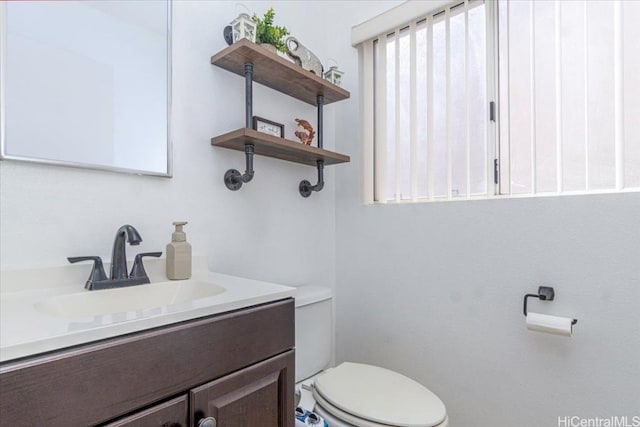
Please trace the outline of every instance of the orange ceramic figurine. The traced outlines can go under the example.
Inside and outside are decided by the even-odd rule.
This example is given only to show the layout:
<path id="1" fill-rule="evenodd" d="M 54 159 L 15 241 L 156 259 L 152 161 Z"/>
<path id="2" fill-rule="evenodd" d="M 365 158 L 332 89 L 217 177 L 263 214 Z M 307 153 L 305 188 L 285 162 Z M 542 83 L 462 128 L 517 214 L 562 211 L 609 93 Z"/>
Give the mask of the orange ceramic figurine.
<path id="1" fill-rule="evenodd" d="M 309 122 L 305 120 L 296 118 L 295 120 L 298 126 L 305 130 L 303 131 L 295 131 L 294 134 L 299 138 L 301 142 L 307 145 L 311 145 L 311 143 L 315 135 L 313 128 Z"/>

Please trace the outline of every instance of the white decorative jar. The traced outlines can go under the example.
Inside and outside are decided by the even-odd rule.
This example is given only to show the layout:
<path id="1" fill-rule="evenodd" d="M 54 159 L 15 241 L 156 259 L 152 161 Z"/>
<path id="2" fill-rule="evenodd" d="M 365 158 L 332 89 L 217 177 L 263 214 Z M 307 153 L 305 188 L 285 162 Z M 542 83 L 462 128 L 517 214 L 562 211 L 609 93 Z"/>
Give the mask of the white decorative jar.
<path id="1" fill-rule="evenodd" d="M 245 38 L 255 43 L 256 39 L 256 35 L 257 25 L 253 21 L 249 15 L 245 13 L 241 13 L 238 17 L 231 22 L 232 32 L 233 41 L 234 43 L 244 38 Z"/>
<path id="2" fill-rule="evenodd" d="M 342 82 L 342 77 L 344 73 L 342 71 L 338 70 L 337 66 L 331 66 L 328 71 L 327 70 L 324 74 L 324 78 L 334 84 L 338 86 L 341 86 Z"/>

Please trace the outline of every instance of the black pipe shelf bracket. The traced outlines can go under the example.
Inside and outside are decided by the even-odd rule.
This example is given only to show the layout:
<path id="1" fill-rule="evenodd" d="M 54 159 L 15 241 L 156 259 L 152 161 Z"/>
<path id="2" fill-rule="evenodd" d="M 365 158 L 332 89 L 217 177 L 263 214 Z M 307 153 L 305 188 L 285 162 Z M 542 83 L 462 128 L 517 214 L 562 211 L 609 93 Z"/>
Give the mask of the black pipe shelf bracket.
<path id="1" fill-rule="evenodd" d="M 299 185 L 299 191 L 302 196 L 306 198 L 310 196 L 314 190 L 315 191 L 318 192 L 322 190 L 324 186 L 323 172 L 324 166 L 324 160 L 318 160 L 317 163 L 318 178 L 318 182 L 316 185 L 312 185 L 308 180 L 302 180 Z"/>
<path id="2" fill-rule="evenodd" d="M 317 165 L 318 181 L 316 185 L 312 185 L 308 180 L 301 181 L 299 185 L 299 191 L 302 196 L 306 198 L 310 196 L 314 191 L 317 192 L 321 191 L 324 187 L 324 160 L 317 160 Z M 321 95 L 317 95 L 317 144 L 318 148 L 323 149 L 323 115 L 324 97 Z"/>
<path id="3" fill-rule="evenodd" d="M 253 166 L 254 146 L 253 144 L 245 144 L 246 169 L 244 174 L 241 174 L 237 169 L 231 169 L 227 170 L 224 176 L 224 180 L 225 184 L 229 190 L 236 191 L 240 189 L 244 183 L 250 182 L 253 178 L 254 174 Z"/>
<path id="4" fill-rule="evenodd" d="M 253 164 L 253 159 L 255 148 L 253 144 L 245 144 L 245 149 L 246 169 L 244 175 L 235 169 L 231 169 L 227 170 L 224 176 L 224 182 L 227 188 L 232 191 L 236 191 L 240 189 L 244 183 L 248 183 L 252 180 L 254 175 Z M 245 128 L 252 128 L 253 104 L 252 86 L 253 80 L 253 63 L 244 63 L 245 87 Z"/>
<path id="5" fill-rule="evenodd" d="M 254 144 L 246 143 L 245 147 L 246 169 L 243 175 L 237 169 L 231 169 L 227 170 L 224 176 L 224 182 L 227 188 L 232 191 L 236 191 L 240 189 L 244 183 L 248 183 L 253 179 L 255 172 L 253 168 L 253 158 L 255 151 Z M 253 108 L 253 96 L 252 92 L 253 76 L 253 69 L 254 67 L 252 63 L 244 63 L 245 87 L 245 128 L 252 128 Z M 319 193 L 324 187 L 324 160 L 317 160 L 317 166 L 318 180 L 317 184 L 313 185 L 307 180 L 301 181 L 299 185 L 299 191 L 302 196 L 306 198 L 310 196 L 314 191 Z M 324 99 L 323 95 L 317 95 L 317 147 L 323 149 L 323 113 Z"/>

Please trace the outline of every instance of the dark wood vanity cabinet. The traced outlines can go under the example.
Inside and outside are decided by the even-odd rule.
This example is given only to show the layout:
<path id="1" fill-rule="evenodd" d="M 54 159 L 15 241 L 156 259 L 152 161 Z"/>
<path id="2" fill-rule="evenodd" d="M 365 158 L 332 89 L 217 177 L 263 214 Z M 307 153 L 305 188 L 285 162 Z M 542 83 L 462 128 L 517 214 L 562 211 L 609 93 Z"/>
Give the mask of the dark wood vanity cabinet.
<path id="1" fill-rule="evenodd" d="M 184 395 L 156 405 L 116 421 L 107 423 L 104 427 L 184 427 L 189 425 L 188 410 L 188 396 Z"/>
<path id="2" fill-rule="evenodd" d="M 271 303 L 155 329 L 0 365 L 0 427 L 46 426 L 173 427 L 198 426 L 201 420 L 210 417 L 215 419 L 218 427 L 294 427 L 294 306 L 292 298 Z"/>

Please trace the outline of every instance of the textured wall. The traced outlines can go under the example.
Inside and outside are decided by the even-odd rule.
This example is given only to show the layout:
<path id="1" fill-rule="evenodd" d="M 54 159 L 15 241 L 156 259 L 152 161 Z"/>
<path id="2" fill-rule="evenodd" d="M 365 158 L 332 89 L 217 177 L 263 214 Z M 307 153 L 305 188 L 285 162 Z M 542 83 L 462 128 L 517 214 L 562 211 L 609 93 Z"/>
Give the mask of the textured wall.
<path id="1" fill-rule="evenodd" d="M 573 415 L 590 416 L 636 415 L 640 404 L 638 384 L 640 377 L 640 314 L 636 307 L 640 297 L 640 228 L 637 223 L 640 206 L 640 194 L 583 197 L 504 200 L 398 206 L 361 207 L 339 189 L 338 194 L 337 237 L 337 336 L 338 360 L 364 360 L 406 373 L 429 387 L 445 401 L 455 426 L 557 426 L 557 416 Z M 523 295 L 544 284 L 556 287 L 556 301 L 545 303 L 531 300 L 530 310 L 580 319 L 571 338 L 526 331 L 521 305 Z"/>
<path id="2" fill-rule="evenodd" d="M 426 385 L 444 400 L 454 426 L 557 427 L 559 416 L 636 416 L 640 407 L 640 310 L 640 193 L 418 204 L 397 206 L 362 206 L 361 201 L 362 169 L 357 103 L 336 106 L 336 142 L 338 150 L 351 150 L 353 162 L 336 170 L 337 290 L 337 361 L 349 360 L 370 362 L 402 372 Z M 546 303 L 531 301 L 531 310 L 579 318 L 573 337 L 568 338 L 526 331 L 521 298 L 543 284 L 555 286 L 557 301 Z M 348 76 L 358 73 L 358 59 L 355 50 L 337 45 L 350 53 L 344 66 Z M 337 22 L 337 39 L 357 22 Z M 351 97 L 358 100 L 358 91 L 354 90 Z"/>

